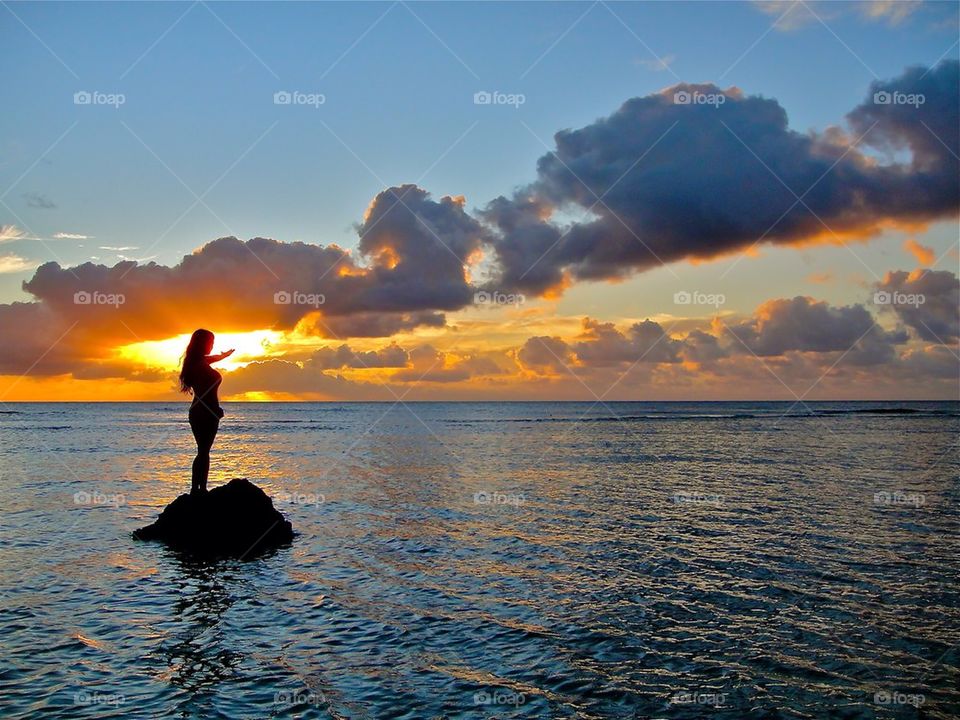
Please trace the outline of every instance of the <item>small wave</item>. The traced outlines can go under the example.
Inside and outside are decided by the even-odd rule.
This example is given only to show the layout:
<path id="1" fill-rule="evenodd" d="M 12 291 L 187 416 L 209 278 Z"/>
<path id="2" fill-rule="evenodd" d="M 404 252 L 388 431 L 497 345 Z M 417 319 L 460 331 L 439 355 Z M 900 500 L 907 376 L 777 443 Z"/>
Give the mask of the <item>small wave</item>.
<path id="1" fill-rule="evenodd" d="M 765 414 L 737 413 L 726 414 L 712 413 L 689 413 L 657 414 L 635 415 L 540 418 L 536 417 L 526 418 L 483 419 L 474 418 L 457 420 L 443 420 L 442 422 L 453 424 L 496 423 L 557 423 L 618 422 L 668 421 L 691 420 L 716 420 L 747 419 L 769 417 Z"/>
<path id="2" fill-rule="evenodd" d="M 555 423 L 620 422 L 707 420 L 779 419 L 784 418 L 813 418 L 852 415 L 880 415 L 926 417 L 959 417 L 960 413 L 947 410 L 892 407 L 888 408 L 825 409 L 811 409 L 807 411 L 782 413 L 775 410 L 760 412 L 704 413 L 660 413 L 637 415 L 613 415 L 570 417 L 489 418 L 444 419 L 440 422 L 451 424 L 512 423 Z"/>
<path id="3" fill-rule="evenodd" d="M 933 409 L 924 409 L 900 407 L 890 407 L 888 408 L 864 408 L 842 409 L 812 409 L 808 412 L 792 413 L 784 417 L 812 417 L 858 415 L 882 415 L 928 417 L 956 417 L 960 414 L 954 411 Z"/>
<path id="4" fill-rule="evenodd" d="M 19 426 L 13 426 L 4 428 L 4 432 L 25 432 L 34 433 L 39 430 L 48 430 L 52 431 L 67 430 L 73 429 L 72 426 L 66 425 L 55 425 L 51 426 L 33 425 L 23 425 Z"/>

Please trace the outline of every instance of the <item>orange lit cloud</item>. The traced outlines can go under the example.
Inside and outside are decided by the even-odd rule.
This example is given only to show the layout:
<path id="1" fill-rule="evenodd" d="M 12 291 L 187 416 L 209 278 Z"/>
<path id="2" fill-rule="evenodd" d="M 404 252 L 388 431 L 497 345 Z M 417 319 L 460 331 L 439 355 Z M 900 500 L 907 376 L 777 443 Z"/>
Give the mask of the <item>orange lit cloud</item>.
<path id="1" fill-rule="evenodd" d="M 704 261 L 732 253 L 753 253 L 766 244 L 795 246 L 865 240 L 890 228 L 915 230 L 935 220 L 957 216 L 960 199 L 956 160 L 958 149 L 958 62 L 946 61 L 931 69 L 911 68 L 895 79 L 872 84 L 868 98 L 845 117 L 848 130 L 796 133 L 777 100 L 705 84 L 683 84 L 628 101 L 605 119 L 555 135 L 556 150 L 539 158 L 534 181 L 471 212 L 463 196 L 434 198 L 413 183 L 386 188 L 372 199 L 357 226 L 357 248 L 229 237 L 207 243 L 172 267 L 131 261 L 66 267 L 46 262 L 22 285 L 31 300 L 0 305 L 0 369 L 9 392 L 32 388 L 52 393 L 65 376 L 87 384 L 121 377 L 152 397 L 166 392 L 187 335 L 201 325 L 217 332 L 221 349 L 235 344 L 239 352 L 224 367 L 234 384 L 224 392 L 246 397 L 382 398 L 383 382 L 449 388 L 451 392 L 546 387 L 583 376 L 602 377 L 634 363 L 649 383 L 675 382 L 690 388 L 694 372 L 747 378 L 760 359 L 802 378 L 846 350 L 845 365 L 902 371 L 944 363 L 940 350 L 922 350 L 923 343 L 951 346 L 957 340 L 955 275 L 890 272 L 876 291 L 921 296 L 923 303 L 891 307 L 835 306 L 805 297 L 771 299 L 749 317 L 679 318 L 669 327 L 655 318 L 632 322 L 557 317 L 555 307 L 481 307 L 480 293 L 554 301 L 576 282 L 617 282 L 668 263 Z M 923 93 L 927 100 L 919 107 L 873 102 L 874 93 Z M 904 246 L 922 264 L 932 264 L 932 250 L 911 239 Z M 0 243 L 33 239 L 14 226 L 1 227 Z M 0 255 L 0 268 L 22 268 L 22 257 Z M 902 345 L 911 344 L 912 365 L 903 361 Z M 709 103 L 689 102 L 694 95 L 714 98 Z"/>
<path id="2" fill-rule="evenodd" d="M 917 262 L 921 265 L 932 265 L 936 260 L 936 255 L 932 248 L 922 245 L 913 238 L 908 238 L 903 245 L 904 249 L 916 258 Z"/>

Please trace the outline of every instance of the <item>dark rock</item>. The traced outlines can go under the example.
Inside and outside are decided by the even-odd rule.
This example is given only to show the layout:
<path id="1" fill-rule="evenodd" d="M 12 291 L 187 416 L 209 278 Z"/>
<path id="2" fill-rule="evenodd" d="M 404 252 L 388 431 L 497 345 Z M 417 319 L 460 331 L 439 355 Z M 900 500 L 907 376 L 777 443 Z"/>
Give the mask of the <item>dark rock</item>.
<path id="1" fill-rule="evenodd" d="M 133 533 L 134 537 L 141 540 L 160 540 L 177 549 L 204 556 L 225 556 L 247 558 L 268 549 L 290 543 L 293 538 L 292 525 L 274 508 L 270 497 L 261 489 L 246 479 L 234 479 L 203 494 L 183 494 L 171 502 L 162 512 L 156 522 Z"/>

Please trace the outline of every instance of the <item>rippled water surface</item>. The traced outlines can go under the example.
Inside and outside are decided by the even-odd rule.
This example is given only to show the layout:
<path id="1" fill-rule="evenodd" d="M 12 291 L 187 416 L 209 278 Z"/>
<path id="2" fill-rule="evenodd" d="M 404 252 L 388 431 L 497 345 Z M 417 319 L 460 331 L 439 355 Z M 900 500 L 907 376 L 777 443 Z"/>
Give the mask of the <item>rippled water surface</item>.
<path id="1" fill-rule="evenodd" d="M 211 484 L 246 476 L 266 488 L 300 534 L 293 545 L 261 558 L 204 564 L 129 537 L 188 486 L 192 447 L 184 404 L 11 404 L 0 415 L 0 715 L 7 717 L 669 718 L 956 717 L 960 714 L 960 525 L 957 403 L 710 403 L 324 404 L 230 404 L 214 450 Z"/>

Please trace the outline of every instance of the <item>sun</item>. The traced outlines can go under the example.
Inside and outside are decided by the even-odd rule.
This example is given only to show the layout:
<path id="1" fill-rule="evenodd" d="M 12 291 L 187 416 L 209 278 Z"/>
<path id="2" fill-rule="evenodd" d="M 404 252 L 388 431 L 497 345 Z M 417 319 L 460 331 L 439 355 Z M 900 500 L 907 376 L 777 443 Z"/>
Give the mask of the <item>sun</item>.
<path id="1" fill-rule="evenodd" d="M 232 348 L 236 350 L 233 355 L 217 364 L 219 368 L 226 370 L 234 370 L 254 361 L 276 354 L 274 348 L 283 339 L 283 333 L 271 330 L 259 330 L 239 333 L 217 333 L 214 354 Z M 145 341 L 134 343 L 117 348 L 118 358 L 147 367 L 168 369 L 178 367 L 191 335 L 183 334 L 171 338 L 155 341 Z"/>

